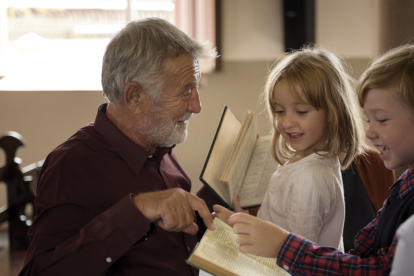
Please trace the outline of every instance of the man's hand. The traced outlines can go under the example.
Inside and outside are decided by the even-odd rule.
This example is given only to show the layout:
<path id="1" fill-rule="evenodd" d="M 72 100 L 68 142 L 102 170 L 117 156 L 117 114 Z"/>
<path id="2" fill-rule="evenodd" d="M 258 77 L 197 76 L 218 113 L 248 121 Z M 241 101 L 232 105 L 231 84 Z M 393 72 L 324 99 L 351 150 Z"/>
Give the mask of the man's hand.
<path id="1" fill-rule="evenodd" d="M 140 194 L 134 197 L 133 200 L 136 206 L 147 219 L 151 222 L 157 221 L 158 226 L 167 231 L 174 232 L 178 232 L 182 231 L 191 234 L 196 234 L 198 231 L 198 227 L 194 222 L 193 210 L 198 212 L 207 227 L 211 230 L 215 229 L 212 216 L 203 199 L 201 199 L 179 188 L 178 188 L 156 192 Z"/>
<path id="2" fill-rule="evenodd" d="M 228 218 L 228 224 L 233 227 L 234 234 L 237 234 L 236 241 L 239 245 L 239 250 L 242 252 L 265 257 L 277 258 L 281 247 L 289 234 L 287 231 L 274 224 L 262 220 L 253 216 L 241 213 L 237 213 Z"/>

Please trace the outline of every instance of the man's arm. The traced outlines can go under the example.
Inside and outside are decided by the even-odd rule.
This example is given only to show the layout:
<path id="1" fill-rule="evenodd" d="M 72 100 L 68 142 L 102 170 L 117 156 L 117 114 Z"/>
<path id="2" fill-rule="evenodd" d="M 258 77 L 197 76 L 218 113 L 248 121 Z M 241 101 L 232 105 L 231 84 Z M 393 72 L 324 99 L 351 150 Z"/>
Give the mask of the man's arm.
<path id="1" fill-rule="evenodd" d="M 74 229 L 68 225 L 72 223 L 77 227 L 76 216 L 80 215 L 78 208 L 73 208 L 72 217 L 69 213 L 66 205 L 48 209 L 47 212 L 38 217 L 29 232 L 31 244 L 26 255 L 25 265 L 19 275 L 63 275 L 105 275 L 111 265 L 125 253 L 132 245 L 140 240 L 150 229 L 150 222 L 138 210 L 133 203 L 130 194 L 112 207 L 96 217 L 79 229 Z M 67 226 L 63 223 L 56 224 L 52 221 L 61 214 L 66 214 L 61 220 L 67 220 Z"/>
<path id="2" fill-rule="evenodd" d="M 134 202 L 137 207 L 145 216 L 150 222 L 157 222 L 162 229 L 172 232 L 178 232 L 182 231 L 191 234 L 195 235 L 199 230 L 197 225 L 194 221 L 194 216 L 193 211 L 197 211 L 202 220 L 202 224 L 212 230 L 214 230 L 213 218 L 206 205 L 203 200 L 181 189 L 169 189 L 164 191 L 151 193 L 140 194 L 134 198 Z"/>
<path id="3" fill-rule="evenodd" d="M 179 231 L 186 229 L 190 232 L 196 232 L 193 214 L 193 208 L 198 210 L 203 217 L 206 224 L 212 227 L 212 217 L 203 201 L 192 195 L 180 189 L 173 189 L 159 192 L 147 193 L 136 196 L 128 195 L 103 212 L 94 203 L 94 196 L 102 197 L 101 191 L 89 191 L 87 184 L 78 179 L 74 173 L 55 167 L 42 176 L 36 200 L 38 216 L 29 232 L 31 243 L 26 257 L 25 265 L 19 275 L 105 275 L 111 265 L 124 254 L 134 244 L 143 240 L 149 230 L 152 222 L 156 223 L 168 231 Z M 148 201 L 152 202 L 157 208 L 148 207 Z M 139 211 L 140 206 L 145 209 Z M 192 219 L 187 221 L 188 216 Z"/>

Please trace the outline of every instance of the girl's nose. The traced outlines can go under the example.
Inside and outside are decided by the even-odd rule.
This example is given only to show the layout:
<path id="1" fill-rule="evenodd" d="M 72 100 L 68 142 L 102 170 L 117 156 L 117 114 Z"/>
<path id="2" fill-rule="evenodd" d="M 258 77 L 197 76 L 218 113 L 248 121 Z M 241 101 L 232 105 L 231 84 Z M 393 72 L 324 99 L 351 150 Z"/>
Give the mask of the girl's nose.
<path id="1" fill-rule="evenodd" d="M 295 126 L 295 122 L 293 116 L 291 114 L 287 113 L 283 121 L 283 127 L 286 128 L 290 128 Z"/>

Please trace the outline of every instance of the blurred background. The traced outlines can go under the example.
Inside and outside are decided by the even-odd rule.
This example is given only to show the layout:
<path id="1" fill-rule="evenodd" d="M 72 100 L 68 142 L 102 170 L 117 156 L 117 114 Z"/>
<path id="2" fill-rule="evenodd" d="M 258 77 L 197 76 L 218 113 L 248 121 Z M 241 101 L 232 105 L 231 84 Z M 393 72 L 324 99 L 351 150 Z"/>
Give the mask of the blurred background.
<path id="1" fill-rule="evenodd" d="M 193 182 L 192 193 L 196 192 L 202 184 L 198 179 L 213 138 L 224 105 L 228 106 L 241 121 L 247 109 L 259 111 L 260 135 L 267 135 L 272 128 L 258 99 L 265 82 L 266 74 L 276 58 L 289 48 L 297 49 L 305 43 L 315 43 L 330 49 L 347 61 L 351 75 L 357 79 L 373 59 L 388 49 L 411 41 L 413 36 L 414 1 L 356 0 L 311 0 L 307 1 L 285 0 L 149 0 L 142 1 L 124 0 L 1 0 L 0 8 L 0 134 L 9 131 L 19 132 L 24 138 L 27 144 L 18 150 L 17 155 L 21 160 L 20 168 L 45 159 L 48 153 L 82 127 L 93 121 L 99 105 L 107 101 L 102 95 L 100 76 L 103 53 L 110 38 L 129 21 L 147 17 L 160 17 L 170 21 L 196 39 L 210 41 L 217 46 L 220 58 L 213 62 L 202 64 L 203 73 L 200 88 L 203 111 L 190 120 L 188 140 L 174 149 L 182 166 Z M 6 185 L 0 184 L 0 207 L 6 205 Z M 5 159 L 4 152 L 0 150 L 0 165 Z"/>

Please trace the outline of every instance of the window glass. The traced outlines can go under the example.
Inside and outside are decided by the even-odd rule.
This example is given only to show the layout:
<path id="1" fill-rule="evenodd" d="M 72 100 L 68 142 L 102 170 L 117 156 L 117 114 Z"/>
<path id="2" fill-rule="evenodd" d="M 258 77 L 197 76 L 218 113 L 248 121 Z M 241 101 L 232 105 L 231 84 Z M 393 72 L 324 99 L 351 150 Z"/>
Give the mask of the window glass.
<path id="1" fill-rule="evenodd" d="M 158 17 L 163 18 L 175 24 L 176 10 L 176 1 L 170 0 L 30 0 L 0 0 L 0 76 L 4 77 L 0 82 L 0 90 L 101 90 L 100 77 L 103 53 L 107 44 L 114 33 L 119 30 L 130 20 L 152 17 Z"/>

